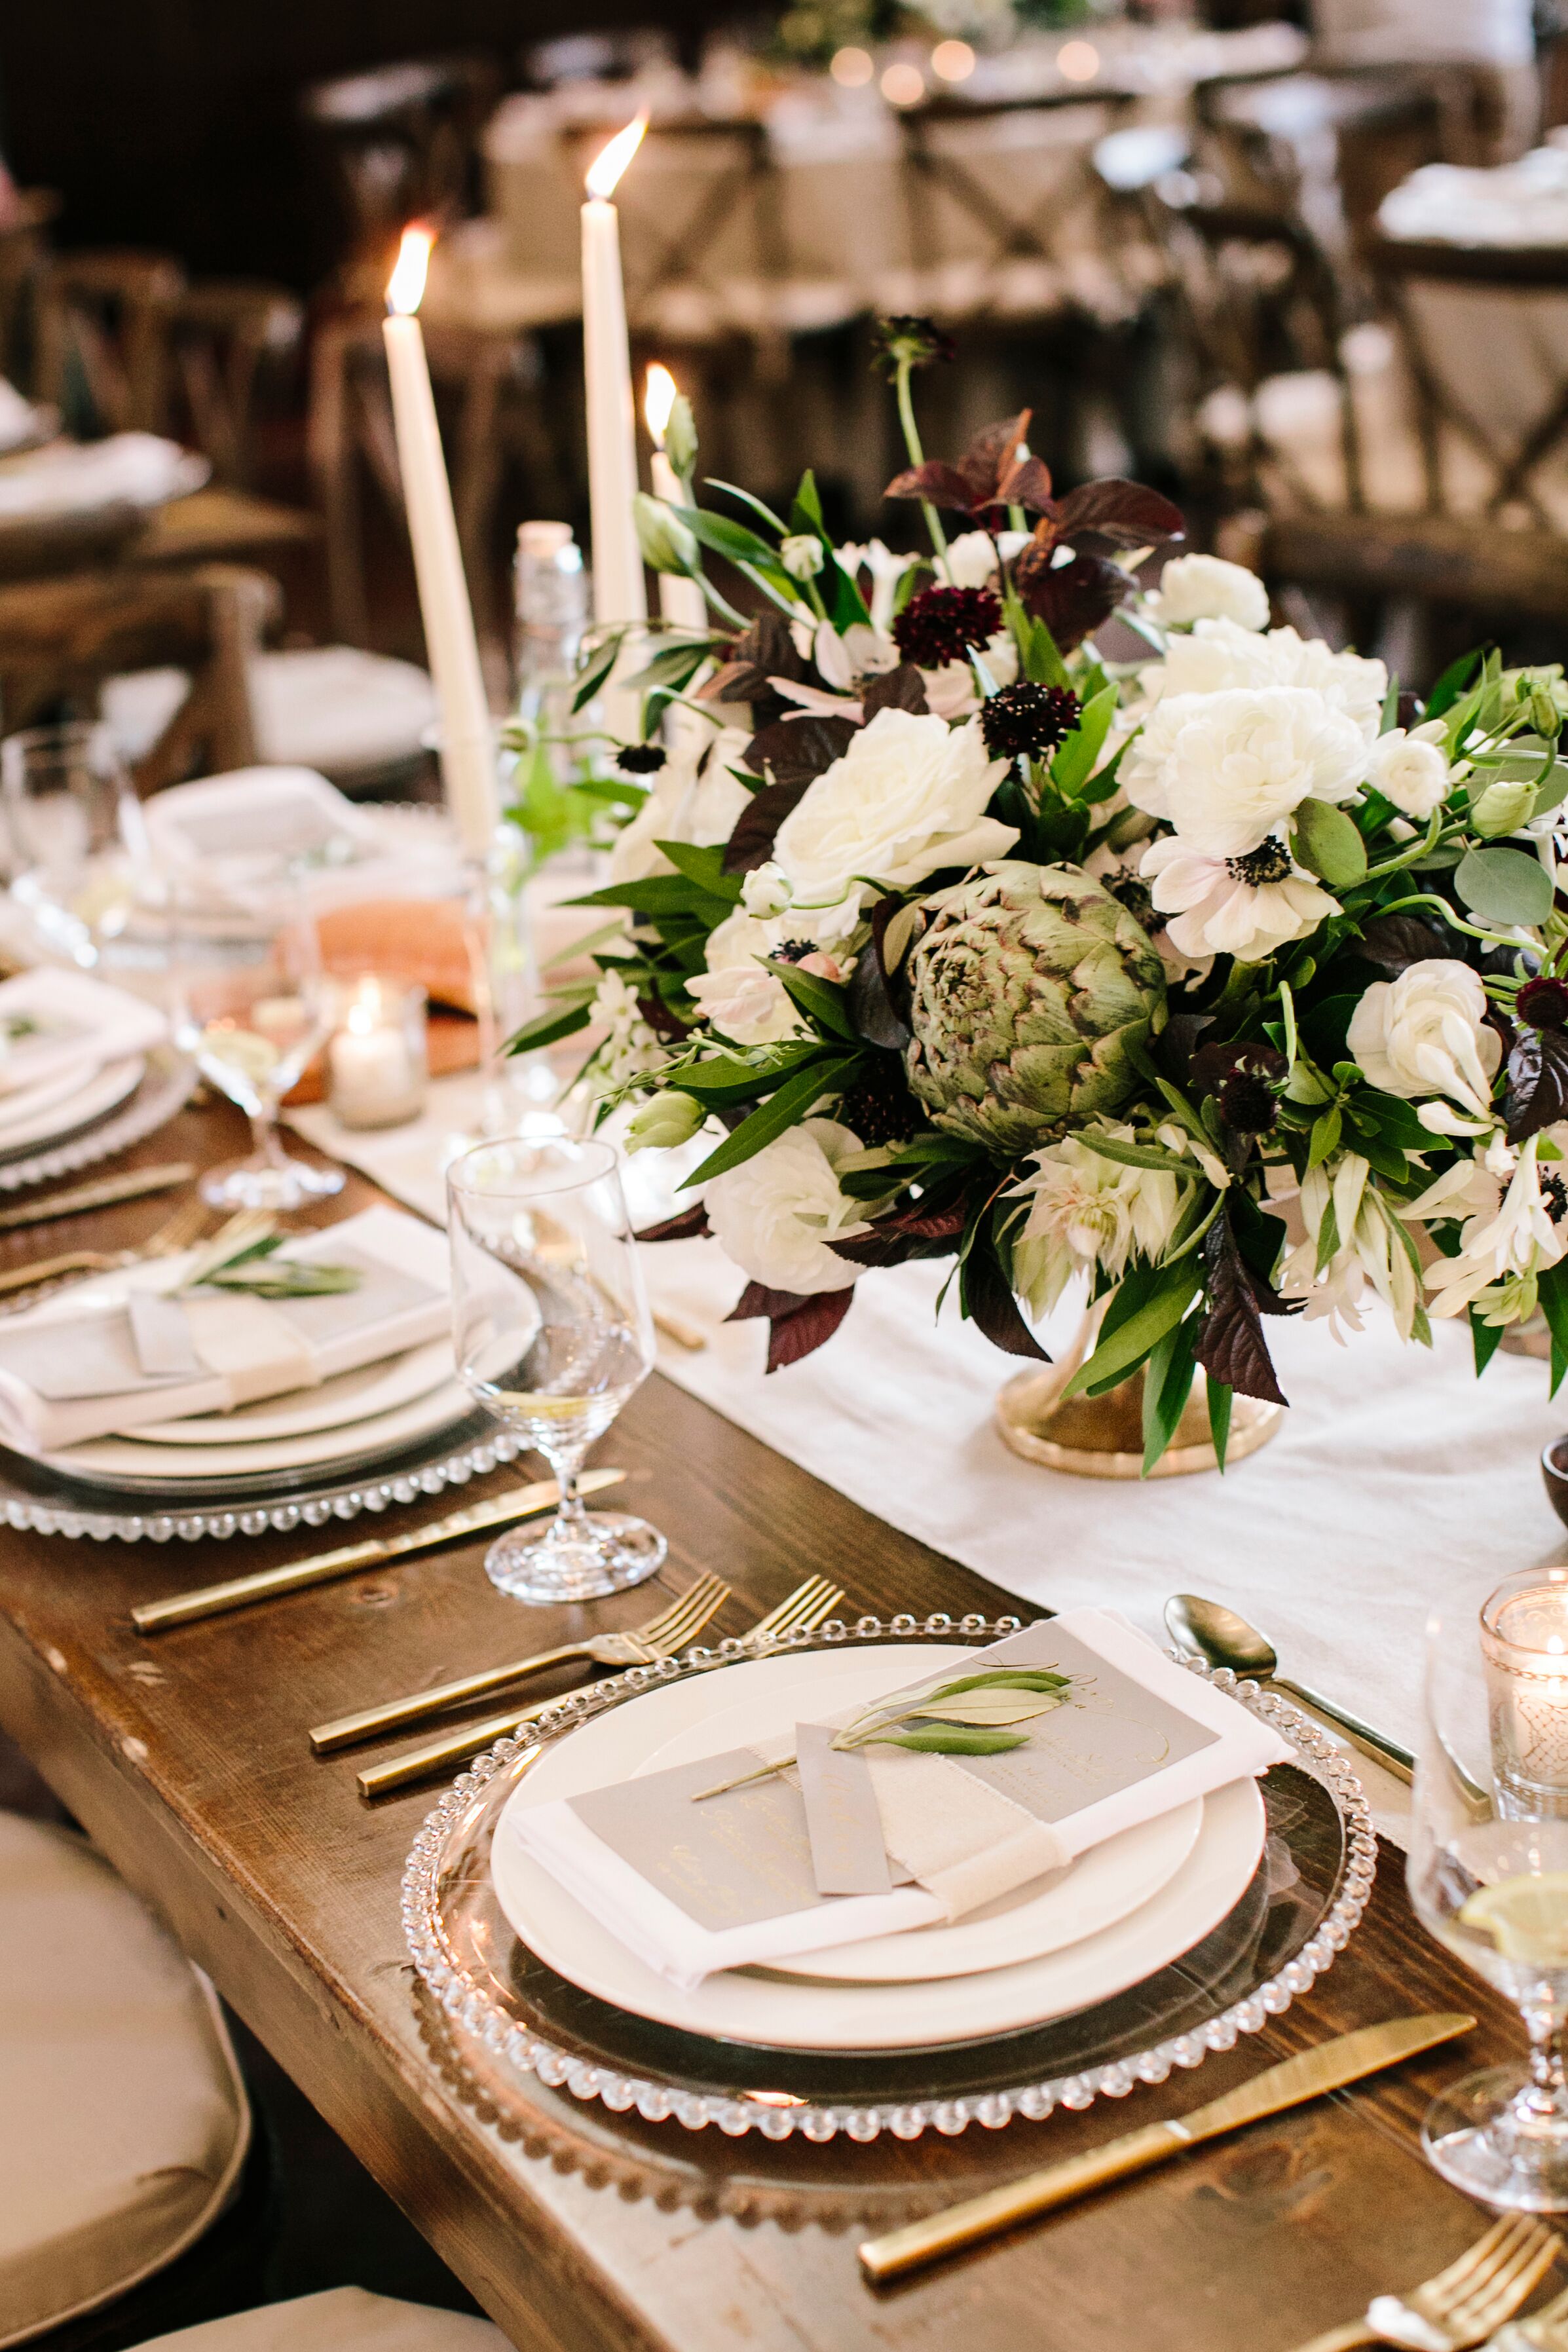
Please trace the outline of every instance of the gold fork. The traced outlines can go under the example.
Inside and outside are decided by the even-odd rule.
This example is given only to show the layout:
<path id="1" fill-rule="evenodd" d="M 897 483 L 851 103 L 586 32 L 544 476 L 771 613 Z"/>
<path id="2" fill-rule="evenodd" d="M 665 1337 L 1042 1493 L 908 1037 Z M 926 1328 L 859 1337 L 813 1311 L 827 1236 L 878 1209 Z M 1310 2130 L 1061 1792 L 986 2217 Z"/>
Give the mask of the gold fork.
<path id="1" fill-rule="evenodd" d="M 361 1771 L 356 1778 L 363 1795 L 374 1797 L 397 1790 L 446 1767 L 463 1762 L 500 1738 L 513 1734 L 557 1702 L 551 1699 L 534 1702 L 528 1707 L 466 1727 L 462 1733 Z M 841 1589 L 822 1577 L 815 1577 L 801 1585 L 741 1637 L 749 1646 L 797 1631 L 812 1631 L 827 1620 L 845 1600 Z"/>
<path id="2" fill-rule="evenodd" d="M 1568 2352 L 1568 2289 L 1547 2305 L 1523 2321 L 1511 2321 L 1504 2325 L 1490 2340 L 1485 2352 Z"/>
<path id="3" fill-rule="evenodd" d="M 468 1700 L 481 1697 L 557 1664 L 574 1660 L 620 1667 L 649 1664 L 685 1646 L 730 1596 L 730 1588 L 716 1576 L 705 1575 L 666 1609 L 637 1629 L 589 1635 L 532 1655 L 313 1727 L 309 1735 L 313 1750 L 321 1756 L 420 1720 Z"/>
<path id="4" fill-rule="evenodd" d="M 1298 2352 L 1339 2352 L 1385 2341 L 1412 2342 L 1436 2336 L 1450 2352 L 1479 2347 L 1520 2308 L 1563 2249 L 1559 2238 L 1538 2221 L 1518 2214 L 1500 2220 L 1451 2265 L 1405 2295 L 1375 2297 L 1363 2317 L 1325 2332 L 1300 2347 Z"/>
<path id="5" fill-rule="evenodd" d="M 146 1260 L 177 1254 L 195 1242 L 208 1212 L 199 1197 L 194 1196 L 173 1213 L 140 1248 L 110 1253 L 79 1249 L 37 1260 L 0 1273 L 0 1293 L 22 1289 L 68 1275 L 114 1272 Z"/>

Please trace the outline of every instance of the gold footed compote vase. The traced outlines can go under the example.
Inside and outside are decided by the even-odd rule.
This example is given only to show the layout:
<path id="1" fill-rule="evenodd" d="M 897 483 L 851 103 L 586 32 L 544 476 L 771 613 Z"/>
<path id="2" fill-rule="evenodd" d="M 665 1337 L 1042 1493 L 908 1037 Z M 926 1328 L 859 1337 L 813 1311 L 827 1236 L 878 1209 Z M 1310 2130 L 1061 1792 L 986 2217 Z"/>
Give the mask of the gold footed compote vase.
<path id="1" fill-rule="evenodd" d="M 1089 1309 L 1072 1346 L 1060 1360 L 1023 1371 L 1006 1382 L 997 1398 L 996 1419 L 1004 1441 L 1016 1454 L 1052 1469 L 1078 1475 L 1115 1480 L 1139 1479 L 1143 1474 L 1143 1370 L 1102 1394 L 1065 1399 L 1062 1394 L 1094 1344 L 1102 1309 Z M 1218 1457 L 1210 1433 L 1205 1373 L 1197 1370 L 1192 1391 L 1170 1445 L 1148 1476 L 1161 1479 L 1218 1468 Z M 1227 1466 L 1258 1451 L 1275 1434 L 1283 1415 L 1279 1404 L 1237 1395 L 1233 1402 L 1226 1454 Z"/>

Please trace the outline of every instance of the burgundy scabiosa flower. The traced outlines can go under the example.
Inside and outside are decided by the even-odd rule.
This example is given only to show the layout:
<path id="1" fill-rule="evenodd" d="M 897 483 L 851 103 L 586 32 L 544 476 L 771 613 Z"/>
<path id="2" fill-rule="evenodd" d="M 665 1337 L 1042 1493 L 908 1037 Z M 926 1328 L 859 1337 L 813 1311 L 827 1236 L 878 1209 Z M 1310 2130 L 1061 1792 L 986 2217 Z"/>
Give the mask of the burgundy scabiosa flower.
<path id="1" fill-rule="evenodd" d="M 1058 747 L 1078 726 L 1081 711 L 1080 697 L 1068 688 L 1022 680 L 1004 688 L 982 705 L 981 726 L 985 744 L 994 756 L 1011 759 L 1037 757 Z"/>
<path id="2" fill-rule="evenodd" d="M 1001 625 L 1002 610 L 998 597 L 989 589 L 934 585 L 915 594 L 893 624 L 894 639 L 903 658 L 925 669 L 940 669 L 951 662 L 965 660 L 970 646 L 983 647 Z"/>

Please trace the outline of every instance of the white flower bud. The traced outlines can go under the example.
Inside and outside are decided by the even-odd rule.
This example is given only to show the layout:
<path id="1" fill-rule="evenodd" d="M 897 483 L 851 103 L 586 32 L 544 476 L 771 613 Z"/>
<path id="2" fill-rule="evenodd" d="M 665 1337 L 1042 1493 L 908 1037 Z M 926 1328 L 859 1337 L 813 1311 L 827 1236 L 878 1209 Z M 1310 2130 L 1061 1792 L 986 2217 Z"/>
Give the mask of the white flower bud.
<path id="1" fill-rule="evenodd" d="M 786 536 L 780 545 L 780 560 L 785 571 L 795 579 L 804 582 L 818 575 L 825 567 L 826 551 L 820 539 L 814 534 L 804 533 Z"/>
<path id="2" fill-rule="evenodd" d="M 1534 804 L 1536 787 L 1532 780 L 1497 781 L 1483 791 L 1472 808 L 1470 821 L 1473 830 L 1483 838 L 1497 838 L 1514 833 L 1528 821 Z"/>
<path id="3" fill-rule="evenodd" d="M 640 553 L 651 568 L 662 573 L 689 573 L 697 566 L 698 544 L 692 532 L 669 506 L 639 490 L 633 499 L 634 518 Z"/>
<path id="4" fill-rule="evenodd" d="M 744 875 L 742 888 L 742 900 L 747 914 L 765 919 L 784 912 L 791 904 L 792 893 L 790 882 L 781 867 L 771 860 Z"/>
<path id="5" fill-rule="evenodd" d="M 627 1125 L 625 1146 L 629 1153 L 647 1148 L 674 1149 L 687 1142 L 700 1128 L 706 1114 L 700 1101 L 682 1090 L 671 1089 L 658 1094 L 641 1107 Z"/>

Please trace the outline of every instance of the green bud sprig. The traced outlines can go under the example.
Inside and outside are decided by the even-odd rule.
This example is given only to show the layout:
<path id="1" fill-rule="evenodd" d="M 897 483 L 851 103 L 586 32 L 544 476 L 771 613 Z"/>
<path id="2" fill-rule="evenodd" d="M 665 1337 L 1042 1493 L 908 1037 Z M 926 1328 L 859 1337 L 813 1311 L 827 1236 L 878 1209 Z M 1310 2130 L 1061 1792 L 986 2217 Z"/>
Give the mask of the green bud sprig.
<path id="1" fill-rule="evenodd" d="M 285 1236 L 275 1234 L 261 1238 L 233 1253 L 206 1263 L 200 1259 L 193 1265 L 181 1290 L 186 1293 L 198 1287 L 216 1288 L 268 1299 L 343 1294 L 358 1289 L 363 1276 L 353 1266 L 277 1256 Z"/>
<path id="2" fill-rule="evenodd" d="M 865 1711 L 836 1734 L 830 1745 L 841 1752 L 884 1744 L 921 1752 L 960 1755 L 989 1755 L 1027 1744 L 1028 1734 L 1012 1727 L 1052 1711 L 1066 1702 L 1073 1678 L 1051 1669 L 996 1669 L 961 1678 L 918 1695 L 904 1693 Z M 700 1801 L 784 1771 L 797 1760 L 793 1754 L 695 1794 L 691 1801 Z"/>

